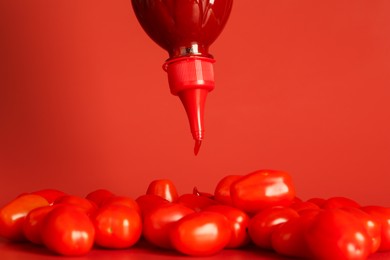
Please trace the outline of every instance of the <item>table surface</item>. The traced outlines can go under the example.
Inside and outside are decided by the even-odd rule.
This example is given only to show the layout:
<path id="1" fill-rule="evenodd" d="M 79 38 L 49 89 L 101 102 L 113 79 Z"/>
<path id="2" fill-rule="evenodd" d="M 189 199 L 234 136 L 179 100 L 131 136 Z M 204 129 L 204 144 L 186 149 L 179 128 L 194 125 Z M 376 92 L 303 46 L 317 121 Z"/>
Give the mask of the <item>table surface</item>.
<path id="1" fill-rule="evenodd" d="M 172 251 L 164 250 L 159 250 L 142 243 L 128 249 L 122 250 L 115 250 L 93 249 L 91 252 L 84 256 L 78 257 L 61 257 L 61 259 L 69 259 L 86 260 L 92 259 L 103 260 L 107 259 L 126 260 L 143 260 L 149 258 L 155 260 L 184 259 L 192 260 L 195 259 L 214 260 L 225 259 L 244 260 L 249 259 L 268 260 L 276 260 L 291 259 L 276 254 L 272 252 L 252 248 L 248 248 L 244 250 L 224 250 L 215 255 L 207 257 L 190 257 L 182 255 Z M 27 259 L 32 260 L 59 260 L 58 256 L 53 254 L 45 248 L 28 243 L 11 243 L 0 239 L 0 259 L 13 260 Z M 386 252 L 384 253 L 377 253 L 370 256 L 368 260 L 381 260 L 390 259 L 390 252 Z"/>

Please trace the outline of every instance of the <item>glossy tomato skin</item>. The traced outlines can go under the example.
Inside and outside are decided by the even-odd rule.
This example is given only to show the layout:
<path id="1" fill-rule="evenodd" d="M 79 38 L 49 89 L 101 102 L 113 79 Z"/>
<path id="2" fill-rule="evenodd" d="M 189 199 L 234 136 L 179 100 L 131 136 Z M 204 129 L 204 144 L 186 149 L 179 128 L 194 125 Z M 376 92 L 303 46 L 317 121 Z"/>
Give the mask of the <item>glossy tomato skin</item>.
<path id="1" fill-rule="evenodd" d="M 157 247 L 171 249 L 172 245 L 170 239 L 170 234 L 173 224 L 185 216 L 194 213 L 194 210 L 183 205 L 176 203 L 168 203 L 155 208 L 147 212 L 143 217 L 143 237 L 149 242 Z"/>
<path id="2" fill-rule="evenodd" d="M 303 202 L 303 200 L 299 197 L 295 196 L 293 200 L 292 199 L 291 203 Z"/>
<path id="3" fill-rule="evenodd" d="M 101 203 L 102 206 L 113 205 L 123 205 L 132 208 L 138 212 L 138 213 L 142 213 L 141 212 L 140 208 L 137 202 L 133 199 L 129 197 L 125 196 L 111 196 L 109 197 Z"/>
<path id="4" fill-rule="evenodd" d="M 146 195 L 142 195 L 137 198 L 136 201 L 140 209 L 141 213 L 142 216 L 146 215 L 148 212 L 162 205 L 166 204 L 170 204 L 170 202 L 165 199 L 162 198 L 162 197 L 152 194 L 144 194 Z"/>
<path id="5" fill-rule="evenodd" d="M 225 216 L 228 220 L 231 230 L 232 230 L 231 239 L 225 248 L 238 248 L 244 246 L 248 244 L 250 240 L 247 230 L 249 223 L 249 216 L 243 211 L 234 207 L 226 205 L 213 205 L 203 209 L 203 211 L 214 212 L 219 213 Z"/>
<path id="6" fill-rule="evenodd" d="M 306 210 L 313 210 L 311 209 L 317 210 L 321 208 L 316 204 L 311 202 L 303 201 L 298 201 L 300 202 L 295 202 L 288 206 L 293 209 L 297 212 L 299 213 Z"/>
<path id="7" fill-rule="evenodd" d="M 325 204 L 326 199 L 317 197 L 313 197 L 315 198 L 311 198 L 306 201 L 312 203 L 313 203 L 319 206 L 320 208 L 323 204 L 324 202 Z"/>
<path id="8" fill-rule="evenodd" d="M 326 209 L 336 208 L 349 207 L 359 208 L 360 206 L 360 204 L 353 200 L 349 198 L 343 197 L 332 197 L 327 199 L 321 204 L 321 208 Z"/>
<path id="9" fill-rule="evenodd" d="M 293 185 L 291 177 L 285 172 L 273 170 L 260 170 L 251 173 L 239 179 L 232 184 L 230 192 L 232 200 L 234 206 L 243 210 L 249 213 L 255 213 L 268 207 L 277 206 L 289 206 L 295 198 L 295 189 Z"/>
<path id="10" fill-rule="evenodd" d="M 365 206 L 360 209 L 367 213 L 371 215 L 381 226 L 381 242 L 378 251 L 390 251 L 390 208 L 386 207 L 378 206 Z"/>
<path id="11" fill-rule="evenodd" d="M 273 231 L 277 228 L 277 226 L 290 220 L 299 217 L 299 214 L 294 210 L 290 208 L 286 207 L 271 207 L 258 212 L 255 216 L 250 219 L 248 227 L 248 232 L 251 239 L 253 243 L 257 246 L 261 248 L 267 249 L 271 249 L 272 245 L 271 240 Z"/>
<path id="12" fill-rule="evenodd" d="M 124 249 L 132 246 L 140 239 L 142 232 L 142 222 L 140 213 L 133 208 L 124 205 L 116 204 L 110 204 L 112 205 L 107 205 L 100 208 L 91 216 L 92 222 L 95 228 L 95 243 L 99 246 L 106 248 L 117 249 Z"/>
<path id="13" fill-rule="evenodd" d="M 52 205 L 56 199 L 65 195 L 66 195 L 66 193 L 62 191 L 55 189 L 41 189 L 31 193 L 34 194 L 39 195 L 43 197 Z"/>
<path id="14" fill-rule="evenodd" d="M 219 204 L 216 201 L 206 196 L 201 196 L 193 194 L 183 194 L 177 199 L 177 203 L 181 204 L 194 210 L 198 212 L 205 208 L 209 206 Z"/>
<path id="15" fill-rule="evenodd" d="M 170 237 L 173 247 L 178 251 L 186 255 L 195 256 L 206 256 L 213 255 L 217 253 L 227 246 L 231 238 L 231 231 L 229 223 L 226 217 L 221 214 L 214 212 L 195 212 L 184 217 L 175 223 L 172 228 L 170 233 Z"/>
<path id="16" fill-rule="evenodd" d="M 278 253 L 282 255 L 293 257 L 305 258 L 310 258 L 311 254 L 307 251 L 308 247 L 306 242 L 305 235 L 307 229 L 310 225 L 313 220 L 320 210 L 318 209 L 305 209 L 303 214 L 296 218 L 293 218 L 286 222 L 279 225 L 274 229 L 272 233 L 271 238 L 272 249 Z"/>
<path id="17" fill-rule="evenodd" d="M 30 211 L 26 217 L 26 218 L 23 225 L 23 231 L 24 235 L 28 241 L 32 242 L 32 243 L 40 245 L 43 244 L 42 237 L 42 228 L 44 220 L 46 216 L 55 206 L 45 206 L 37 208 L 36 208 Z"/>
<path id="18" fill-rule="evenodd" d="M 231 186 L 232 182 L 233 183 L 242 177 L 241 175 L 228 175 L 221 179 L 218 183 L 215 189 L 214 194 L 214 199 L 220 203 L 223 204 L 228 205 L 232 205 L 232 201 L 230 192 Z"/>
<path id="19" fill-rule="evenodd" d="M 379 248 L 381 243 L 381 223 L 371 215 L 359 208 L 353 207 L 343 207 L 341 209 L 357 217 L 364 227 L 365 228 L 370 240 L 371 244 L 371 248 L 370 253 L 374 253 L 374 252 L 378 251 Z"/>
<path id="20" fill-rule="evenodd" d="M 364 227 L 358 219 L 353 215 L 339 208 L 333 208 L 331 209 L 321 210 L 316 216 L 309 226 L 305 235 L 306 242 L 310 250 L 313 259 L 326 260 L 330 259 L 347 260 L 351 259 L 364 260 L 369 256 L 371 249 L 371 242 L 367 233 Z"/>
<path id="21" fill-rule="evenodd" d="M 97 208 L 96 204 L 89 200 L 88 199 L 73 195 L 66 195 L 60 197 L 54 201 L 53 205 L 62 204 L 64 204 L 76 206 L 83 210 L 86 214 L 91 215 Z"/>
<path id="22" fill-rule="evenodd" d="M 13 241 L 22 241 L 26 239 L 24 236 L 23 229 L 24 222 L 26 217 L 30 211 L 36 208 L 44 206 L 49 206 L 49 203 L 46 199 L 39 195 L 33 194 L 24 194 L 11 201 L 0 209 L 0 237 Z"/>
<path id="23" fill-rule="evenodd" d="M 195 186 L 193 189 L 193 194 L 197 196 L 202 196 L 210 198 L 210 199 L 214 199 L 214 195 L 210 193 L 206 192 L 199 191 L 197 187 Z"/>
<path id="24" fill-rule="evenodd" d="M 157 179 L 159 180 L 155 180 L 150 183 L 147 189 L 146 194 L 153 194 L 161 197 L 165 199 L 170 202 L 172 202 L 176 201 L 179 196 L 176 187 L 172 181 L 167 179 Z"/>
<path id="25" fill-rule="evenodd" d="M 85 198 L 88 200 L 92 201 L 97 207 L 101 207 L 104 202 L 105 201 L 112 196 L 114 196 L 114 193 L 106 189 L 97 189 L 87 194 Z"/>
<path id="26" fill-rule="evenodd" d="M 95 230 L 92 222 L 87 214 L 83 210 L 76 206 L 67 204 L 57 206 L 50 211 L 45 218 L 42 227 L 42 239 L 45 246 L 56 254 L 67 256 L 78 256 L 87 254 L 93 246 L 94 242 Z"/>

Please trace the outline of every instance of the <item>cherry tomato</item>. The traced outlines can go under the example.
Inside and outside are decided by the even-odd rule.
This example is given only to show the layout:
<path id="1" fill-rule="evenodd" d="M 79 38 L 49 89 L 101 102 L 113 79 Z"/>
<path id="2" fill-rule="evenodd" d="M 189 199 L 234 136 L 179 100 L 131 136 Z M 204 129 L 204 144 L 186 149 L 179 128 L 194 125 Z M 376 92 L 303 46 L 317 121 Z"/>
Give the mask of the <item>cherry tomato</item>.
<path id="1" fill-rule="evenodd" d="M 26 217 L 23 226 L 23 232 L 25 237 L 31 242 L 39 245 L 43 244 L 41 233 L 42 233 L 42 228 L 43 222 L 46 216 L 55 206 L 45 206 L 37 208 L 36 208 L 30 211 Z"/>
<path id="2" fill-rule="evenodd" d="M 320 208 L 322 205 L 326 200 L 323 198 L 311 198 L 306 201 L 308 202 L 313 203 L 319 206 Z"/>
<path id="3" fill-rule="evenodd" d="M 110 197 L 115 195 L 110 191 L 105 189 L 97 189 L 87 194 L 85 198 L 93 202 L 97 207 L 101 207 L 104 201 L 108 199 Z"/>
<path id="4" fill-rule="evenodd" d="M 20 241 L 25 239 L 23 232 L 23 227 L 25 219 L 28 213 L 32 210 L 36 208 L 49 205 L 49 203 L 46 199 L 39 195 L 33 194 L 24 194 L 11 201 L 0 209 L 0 237 L 13 241 Z"/>
<path id="5" fill-rule="evenodd" d="M 270 170 L 259 170 L 242 177 L 233 183 L 230 191 L 233 204 L 236 207 L 250 213 L 255 213 L 265 208 L 273 206 L 286 206 L 291 204 L 295 197 L 295 190 L 290 176 L 286 173 L 280 171 Z"/>
<path id="6" fill-rule="evenodd" d="M 307 245 L 305 237 L 305 233 L 311 222 L 319 212 L 319 208 L 317 209 L 305 209 L 305 214 L 300 215 L 298 218 L 293 218 L 288 221 L 276 226 L 272 233 L 271 240 L 272 248 L 278 253 L 282 255 L 293 257 L 306 258 L 304 259 L 310 258 L 310 254 L 307 249 Z"/>
<path id="7" fill-rule="evenodd" d="M 214 198 L 214 195 L 210 193 L 204 192 L 199 191 L 197 187 L 195 186 L 193 189 L 193 194 L 199 196 L 204 196 L 209 198 L 212 199 Z"/>
<path id="8" fill-rule="evenodd" d="M 183 194 L 178 198 L 177 203 L 181 204 L 194 210 L 199 212 L 200 211 L 206 207 L 211 206 L 209 205 L 214 205 L 218 204 L 216 201 L 208 197 L 204 196 L 200 196 L 192 194 Z"/>
<path id="9" fill-rule="evenodd" d="M 153 194 L 161 197 L 165 199 L 170 202 L 172 202 L 176 201 L 178 197 L 178 193 L 176 188 L 172 181 L 165 179 L 158 179 L 160 180 L 155 180 L 150 183 L 147 189 L 146 195 L 147 194 Z"/>
<path id="10" fill-rule="evenodd" d="M 336 259 L 340 260 L 345 259 L 366 259 L 370 253 L 371 249 L 371 242 L 367 233 L 364 227 L 358 219 L 352 214 L 338 208 L 333 208 L 331 209 L 321 210 L 312 221 L 305 234 L 306 242 L 312 254 L 312 258 L 321 260 Z"/>
<path id="11" fill-rule="evenodd" d="M 136 199 L 136 201 L 140 209 L 141 213 L 142 217 L 143 216 L 155 208 L 160 206 L 164 204 L 168 204 L 171 203 L 161 197 L 156 195 L 150 194 L 145 194 L 147 195 L 142 195 Z"/>
<path id="12" fill-rule="evenodd" d="M 215 254 L 227 246 L 231 238 L 231 231 L 229 223 L 226 217 L 221 214 L 213 212 L 197 212 L 183 217 L 173 225 L 170 233 L 170 237 L 172 244 L 176 250 L 184 254 L 194 256 L 206 256 Z"/>
<path id="13" fill-rule="evenodd" d="M 67 194 L 62 191 L 54 189 L 41 189 L 43 190 L 39 190 L 31 193 L 34 194 L 39 195 L 43 197 L 51 204 L 53 204 L 55 200 L 62 196 L 66 195 Z"/>
<path id="14" fill-rule="evenodd" d="M 375 252 L 379 249 L 381 242 L 381 223 L 372 216 L 366 212 L 359 208 L 353 207 L 343 207 L 341 209 L 356 216 L 363 225 L 365 228 L 368 235 L 370 239 L 371 245 L 371 249 L 370 253 L 374 253 Z"/>
<path id="15" fill-rule="evenodd" d="M 133 208 L 124 205 L 116 204 L 109 204 L 98 209 L 91 217 L 93 223 L 95 228 L 95 243 L 101 247 L 117 249 L 124 249 L 132 246 L 139 240 L 142 233 L 142 222 L 140 214 Z"/>
<path id="16" fill-rule="evenodd" d="M 292 203 L 302 202 L 304 201 L 300 198 L 296 196 L 295 196 L 293 200 L 292 199 Z"/>
<path id="17" fill-rule="evenodd" d="M 305 201 L 299 201 L 301 202 L 296 202 L 292 203 L 289 207 L 293 209 L 299 213 L 302 211 L 304 211 L 310 209 L 320 209 L 320 207 L 318 205 L 311 202 Z"/>
<path id="18" fill-rule="evenodd" d="M 321 206 L 321 208 L 328 209 L 334 208 L 351 207 L 359 208 L 360 206 L 357 202 L 351 199 L 344 197 L 332 197 L 326 200 L 325 200 Z"/>
<path id="19" fill-rule="evenodd" d="M 378 206 L 365 206 L 361 208 L 361 209 L 371 215 L 381 226 L 381 242 L 378 251 L 389 251 L 390 249 L 390 208 Z"/>
<path id="20" fill-rule="evenodd" d="M 95 232 L 94 226 L 88 215 L 79 207 L 68 204 L 63 204 L 57 206 L 50 211 L 45 218 L 42 227 L 42 238 L 45 246 L 52 251 L 58 254 L 68 256 L 78 256 L 87 254 L 91 249 L 93 245 Z"/>
<path id="21" fill-rule="evenodd" d="M 203 211 L 215 212 L 224 215 L 228 220 L 232 231 L 231 238 L 230 242 L 226 246 L 226 248 L 238 248 L 248 244 L 250 240 L 247 231 L 248 226 L 249 222 L 249 216 L 243 211 L 228 205 L 213 205 L 205 208 Z"/>
<path id="22" fill-rule="evenodd" d="M 140 207 L 139 206 L 137 202 L 133 199 L 129 197 L 123 196 L 113 196 L 109 197 L 101 203 L 102 205 L 103 206 L 116 204 L 114 205 L 123 205 L 131 208 L 135 210 L 139 213 L 141 213 Z"/>
<path id="23" fill-rule="evenodd" d="M 271 239 L 273 232 L 277 226 L 290 220 L 299 217 L 299 214 L 294 210 L 290 208 L 284 207 L 272 207 L 263 210 L 257 213 L 254 217 L 250 219 L 249 223 L 248 228 L 249 235 L 254 244 L 261 248 L 270 249 L 272 248 Z"/>
<path id="24" fill-rule="evenodd" d="M 172 248 L 171 242 L 169 236 L 173 224 L 185 216 L 194 213 L 194 210 L 183 205 L 176 203 L 170 203 L 168 204 L 164 204 L 149 211 L 143 216 L 143 236 L 146 240 L 152 244 L 161 248 Z"/>
<path id="25" fill-rule="evenodd" d="M 65 204 L 72 205 L 76 206 L 80 208 L 84 211 L 89 215 L 93 213 L 97 208 L 97 206 L 91 201 L 85 198 L 80 197 L 78 196 L 70 195 L 60 196 L 57 200 L 54 201 L 53 205 L 61 204 Z"/>
<path id="26" fill-rule="evenodd" d="M 219 203 L 228 205 L 232 205 L 232 202 L 230 192 L 231 184 L 236 181 L 242 177 L 241 175 L 228 175 L 220 180 L 217 185 L 214 192 L 214 199 L 219 202 Z"/>

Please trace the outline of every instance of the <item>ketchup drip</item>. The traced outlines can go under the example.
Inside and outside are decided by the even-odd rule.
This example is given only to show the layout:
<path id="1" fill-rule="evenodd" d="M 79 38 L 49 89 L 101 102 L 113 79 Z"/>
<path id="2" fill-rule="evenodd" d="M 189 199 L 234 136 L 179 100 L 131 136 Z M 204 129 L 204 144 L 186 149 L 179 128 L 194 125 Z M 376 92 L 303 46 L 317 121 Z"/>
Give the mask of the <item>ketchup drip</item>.
<path id="1" fill-rule="evenodd" d="M 213 64 L 215 61 L 209 51 L 209 47 L 217 38 L 222 31 L 227 21 L 231 11 L 233 0 L 132 0 L 132 5 L 136 16 L 142 27 L 152 40 L 168 52 L 169 57 L 164 64 L 163 68 L 167 72 L 170 89 L 172 94 L 179 96 L 185 108 L 190 125 L 192 135 L 195 141 L 194 153 L 197 154 L 204 136 L 204 111 L 205 101 L 208 93 L 214 89 L 214 81 Z"/>

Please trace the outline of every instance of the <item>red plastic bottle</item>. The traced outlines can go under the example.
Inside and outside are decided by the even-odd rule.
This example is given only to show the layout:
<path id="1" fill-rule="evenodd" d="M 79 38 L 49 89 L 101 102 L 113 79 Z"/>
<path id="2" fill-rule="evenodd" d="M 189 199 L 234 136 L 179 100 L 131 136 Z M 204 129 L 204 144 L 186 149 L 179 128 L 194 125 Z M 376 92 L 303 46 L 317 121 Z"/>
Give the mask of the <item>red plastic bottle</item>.
<path id="1" fill-rule="evenodd" d="M 233 0 L 132 0 L 132 5 L 137 18 L 145 32 L 159 45 L 169 53 L 169 58 L 163 65 L 164 70 L 168 73 L 168 78 L 171 94 L 179 96 L 186 110 L 195 144 L 194 152 L 197 154 L 204 136 L 204 129 L 203 122 L 205 102 L 208 92 L 214 89 L 214 81 L 213 64 L 215 61 L 209 51 L 209 47 L 216 39 L 222 31 L 227 21 L 231 11 Z"/>

